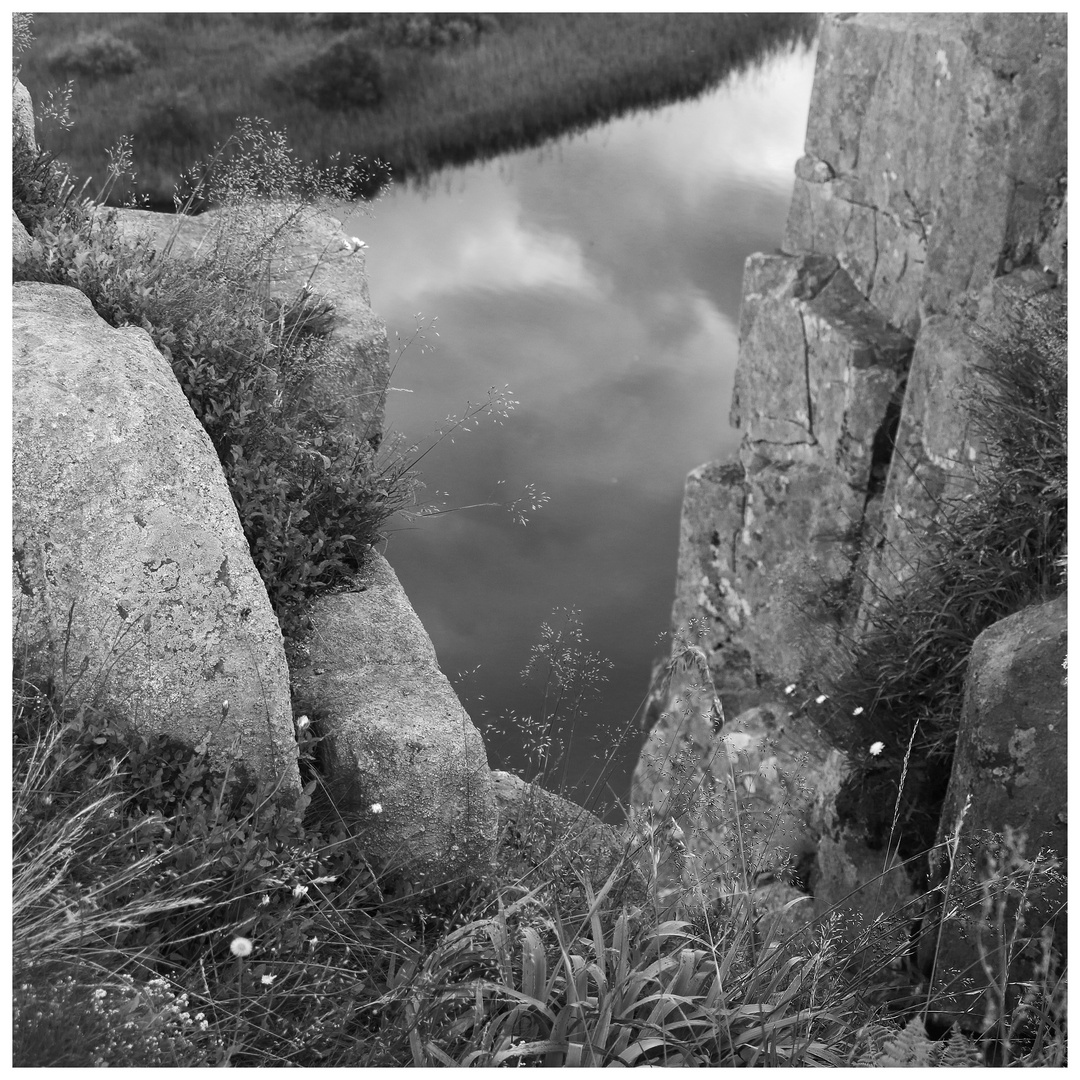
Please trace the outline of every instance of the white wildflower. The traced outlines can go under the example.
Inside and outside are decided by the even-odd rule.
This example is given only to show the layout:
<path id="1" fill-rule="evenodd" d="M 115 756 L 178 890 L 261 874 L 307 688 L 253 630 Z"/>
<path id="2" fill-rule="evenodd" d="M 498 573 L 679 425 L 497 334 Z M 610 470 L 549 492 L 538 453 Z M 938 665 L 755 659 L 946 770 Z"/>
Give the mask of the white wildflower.
<path id="1" fill-rule="evenodd" d="M 297 727 L 299 730 L 303 730 L 309 726 L 310 722 L 310 718 L 306 715 L 302 715 L 297 720 Z"/>
<path id="2" fill-rule="evenodd" d="M 869 751 L 870 755 L 875 757 L 881 754 L 884 748 L 884 743 L 881 741 L 876 741 L 870 746 Z"/>
<path id="3" fill-rule="evenodd" d="M 264 974 L 261 978 L 262 984 L 268 986 L 272 985 L 275 980 L 276 980 L 277 976 L 273 974 Z"/>
<path id="4" fill-rule="evenodd" d="M 377 815 L 383 813 L 383 808 L 380 802 L 374 802 L 370 807 L 371 813 Z"/>
<path id="5" fill-rule="evenodd" d="M 367 243 L 355 236 L 352 236 L 345 239 L 345 245 L 348 250 L 352 252 L 362 251 L 368 247 Z"/>
<path id="6" fill-rule="evenodd" d="M 790 695 L 795 692 L 796 688 L 796 684 L 791 684 L 786 687 L 784 691 L 785 695 Z"/>
<path id="7" fill-rule="evenodd" d="M 299 899 L 307 895 L 309 890 L 307 886 L 296 884 L 292 891 L 294 898 Z"/>
<path id="8" fill-rule="evenodd" d="M 852 715 L 857 716 L 861 715 L 864 711 L 864 708 L 861 706 L 854 708 Z"/>
<path id="9" fill-rule="evenodd" d="M 816 704 L 820 705 L 824 703 L 827 699 L 827 695 L 821 693 L 815 700 Z"/>
<path id="10" fill-rule="evenodd" d="M 236 937 L 231 941 L 230 950 L 233 955 L 239 958 L 244 958 L 251 955 L 253 948 L 253 944 L 251 940 L 245 937 Z"/>
<path id="11" fill-rule="evenodd" d="M 261 898 L 259 906 L 267 906 L 270 902 L 270 898 L 268 894 L 264 893 Z"/>

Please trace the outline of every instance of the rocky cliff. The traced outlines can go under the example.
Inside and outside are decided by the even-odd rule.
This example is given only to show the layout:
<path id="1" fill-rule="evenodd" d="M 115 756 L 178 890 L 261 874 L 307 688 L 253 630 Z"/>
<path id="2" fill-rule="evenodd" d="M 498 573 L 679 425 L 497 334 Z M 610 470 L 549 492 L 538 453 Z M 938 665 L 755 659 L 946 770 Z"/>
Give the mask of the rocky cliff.
<path id="1" fill-rule="evenodd" d="M 794 857 L 810 856 L 819 901 L 836 899 L 883 869 L 883 852 L 868 852 L 839 836 L 831 802 L 844 771 L 844 756 L 793 714 L 791 692 L 835 668 L 847 643 L 873 620 L 872 597 L 895 593 L 911 570 L 917 545 L 946 498 L 961 491 L 982 451 L 960 397 L 982 355 L 970 328 L 992 327 L 1011 304 L 1046 292 L 1064 297 L 1066 282 L 1066 20 L 1064 15 L 834 15 L 823 18 L 804 156 L 796 163 L 794 193 L 781 252 L 751 256 L 746 265 L 740 321 L 740 352 L 730 419 L 743 435 L 736 457 L 695 468 L 686 481 L 673 615 L 674 659 L 699 646 L 707 661 L 708 679 L 670 678 L 654 692 L 651 732 L 635 776 L 634 805 L 655 812 L 679 783 L 711 791 L 725 782 L 777 788 L 797 775 L 809 779 L 804 836 L 789 843 Z M 737 740 L 751 741 L 753 753 L 727 765 Z M 702 706 L 695 697 L 716 693 L 716 704 Z M 725 823 L 706 820 L 714 835 Z M 894 905 L 908 902 L 900 887 Z"/>
<path id="2" fill-rule="evenodd" d="M 307 637 L 284 642 L 213 445 L 186 400 L 172 369 L 144 328 L 108 325 L 78 288 L 21 280 L 14 287 L 14 615 L 17 676 L 98 711 L 139 736 L 161 736 L 205 754 L 215 768 L 270 785 L 291 801 L 301 794 L 296 731 L 312 723 L 322 738 L 319 793 L 310 811 L 330 813 L 364 840 L 366 857 L 394 880 L 425 886 L 488 871 L 497 841 L 499 813 L 483 740 L 440 669 L 429 637 L 388 564 L 376 553 L 353 583 L 309 604 Z M 320 208 L 290 220 L 283 256 L 258 283 L 273 296 L 311 295 L 333 310 L 335 324 L 326 345 L 334 362 L 321 365 L 301 390 L 333 423 L 348 425 L 378 447 L 389 368 L 385 326 L 370 308 L 362 247 L 342 234 L 340 222 Z M 201 260 L 237 226 L 226 210 L 192 218 L 120 210 L 118 240 L 191 265 L 197 280 Z M 15 133 L 35 150 L 32 111 L 26 91 L 15 95 Z M 34 257 L 36 243 L 13 214 L 14 262 Z"/>

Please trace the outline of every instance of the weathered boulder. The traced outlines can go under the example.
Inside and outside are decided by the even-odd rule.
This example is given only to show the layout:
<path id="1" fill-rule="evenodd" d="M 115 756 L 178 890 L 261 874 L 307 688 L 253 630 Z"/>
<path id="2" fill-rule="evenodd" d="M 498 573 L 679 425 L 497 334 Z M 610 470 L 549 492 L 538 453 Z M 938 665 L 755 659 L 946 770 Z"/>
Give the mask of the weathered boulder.
<path id="1" fill-rule="evenodd" d="M 1064 14 L 871 14 L 825 16 L 821 22 L 816 75 L 811 102 L 804 159 L 798 169 L 783 250 L 837 257 L 859 289 L 889 322 L 913 335 L 923 314 L 945 313 L 955 296 L 981 288 L 998 274 L 1034 260 L 1056 227 L 1066 169 L 1066 18 Z"/>
<path id="2" fill-rule="evenodd" d="M 412 884 L 433 887 L 463 875 L 486 871 L 494 854 L 498 817 L 484 742 L 439 666 L 433 645 L 389 564 L 374 551 L 355 591 L 320 595 L 309 606 L 311 629 L 304 641 L 289 647 L 295 706 L 309 715 L 322 737 L 319 762 L 328 794 L 337 812 L 361 831 L 370 852 L 388 873 L 403 873 Z"/>
<path id="3" fill-rule="evenodd" d="M 164 359 L 143 330 L 109 328 L 82 293 L 68 287 L 19 282 L 13 289 L 13 500 L 16 657 L 27 675 L 79 676 L 78 694 L 91 695 L 144 734 L 164 733 L 191 746 L 207 743 L 210 760 L 222 766 L 238 753 L 240 766 L 255 778 L 282 777 L 282 793 L 292 796 L 300 790 L 287 669 L 280 630 L 255 567 L 216 455 Z"/>
<path id="4" fill-rule="evenodd" d="M 31 239 L 25 227 L 13 210 L 12 215 L 12 261 L 16 264 L 26 257 L 30 252 Z"/>
<path id="5" fill-rule="evenodd" d="M 389 382 L 389 352 L 385 325 L 371 309 L 364 250 L 343 234 L 340 220 L 323 207 L 276 206 L 271 204 L 260 211 L 267 220 L 260 224 L 268 230 L 280 229 L 269 265 L 261 261 L 252 271 L 268 296 L 290 301 L 306 289 L 314 298 L 328 300 L 333 306 L 335 319 L 330 360 L 313 377 L 308 392 L 330 415 L 338 415 L 376 445 L 381 440 L 386 390 Z M 198 261 L 209 259 L 216 247 L 242 242 L 259 222 L 250 208 L 212 210 L 194 217 L 128 209 L 116 211 L 122 231 L 131 238 L 146 237 L 157 250 L 169 249 L 170 257 Z"/>
<path id="6" fill-rule="evenodd" d="M 548 880 L 554 869 L 564 867 L 585 872 L 595 887 L 599 887 L 616 868 L 629 859 L 631 843 L 629 837 L 605 823 L 584 807 L 505 771 L 493 770 L 491 775 L 499 822 L 498 860 L 504 869 L 520 868 L 525 881 L 529 881 L 531 872 L 539 872 L 541 881 Z"/>
<path id="7" fill-rule="evenodd" d="M 751 708 L 726 723 L 703 651 L 690 646 L 671 667 L 669 684 L 658 690 L 669 706 L 651 728 L 633 776 L 631 803 L 638 826 L 650 825 L 653 835 L 667 839 L 676 827 L 681 834 L 678 845 L 667 844 L 659 871 L 659 895 L 677 897 L 690 882 L 708 901 L 738 890 L 763 888 L 778 877 L 805 883 L 823 827 L 823 809 L 816 780 L 827 768 L 831 757 L 827 745 L 784 705 L 772 702 Z M 810 904 L 801 906 L 796 922 L 804 926 L 810 915 Z M 766 890 L 754 903 L 767 901 Z"/>
<path id="8" fill-rule="evenodd" d="M 983 1003 L 977 1000 L 989 985 L 980 960 L 980 941 L 973 925 L 984 922 L 981 887 L 992 888 L 994 873 L 1019 865 L 999 838 L 1010 828 L 1026 836 L 1026 848 L 1017 853 L 1029 861 L 1044 847 L 1064 868 L 1067 856 L 1068 726 L 1065 662 L 1067 651 L 1067 596 L 1063 596 L 1027 608 L 994 624 L 977 637 L 969 658 L 962 717 L 950 781 L 932 865 L 933 886 L 950 876 L 947 843 L 959 828 L 959 845 L 950 896 L 968 910 L 968 925 L 952 919 L 943 924 L 939 947 L 936 934 L 926 936 L 919 954 L 924 967 L 929 970 L 938 947 L 934 1011 L 981 1016 Z M 1044 924 L 1054 928 L 1053 943 L 1061 958 L 1067 951 L 1064 878 L 1032 878 L 1026 890 L 1025 926 L 1014 951 L 1010 981 L 1021 981 L 1041 959 L 1038 936 Z M 991 924 L 985 926 L 982 951 L 989 951 L 992 965 L 999 961 Z M 954 976 L 958 971 L 971 981 L 963 991 Z M 941 912 L 930 911 L 931 926 Z M 1027 864 L 1020 863 L 1021 877 L 1026 877 Z"/>
<path id="9" fill-rule="evenodd" d="M 13 123 L 15 137 L 19 138 L 32 148 L 36 148 L 35 121 L 32 102 L 28 89 L 16 78 L 12 87 Z"/>

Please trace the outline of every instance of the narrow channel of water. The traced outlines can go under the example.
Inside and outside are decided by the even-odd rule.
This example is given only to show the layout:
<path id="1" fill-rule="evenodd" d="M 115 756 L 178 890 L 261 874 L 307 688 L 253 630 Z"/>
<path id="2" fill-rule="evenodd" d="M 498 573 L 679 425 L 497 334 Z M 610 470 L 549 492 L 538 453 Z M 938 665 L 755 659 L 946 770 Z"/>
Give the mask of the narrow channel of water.
<path id="1" fill-rule="evenodd" d="M 367 241 L 372 306 L 386 320 L 392 343 L 410 339 L 420 312 L 430 352 L 413 343 L 400 357 L 387 407 L 387 427 L 420 441 L 493 387 L 508 385 L 520 403 L 502 426 L 489 421 L 440 445 L 422 463 L 428 497 L 447 491 L 449 507 L 516 499 L 530 483 L 551 499 L 522 527 L 505 508 L 486 506 L 411 522 L 396 520 L 386 553 L 436 645 L 440 661 L 487 740 L 491 765 L 527 773 L 527 719 L 542 720 L 544 684 L 520 677 L 545 622 L 558 630 L 564 609 L 577 610 L 588 645 L 614 664 L 585 718 L 577 721 L 565 778 L 571 794 L 583 799 L 619 732 L 629 731 L 598 799 L 607 809 L 629 798 L 629 780 L 643 735 L 633 721 L 647 690 L 652 659 L 665 652 L 676 563 L 681 495 L 687 470 L 734 450 L 739 438 L 728 425 L 743 265 L 748 254 L 779 246 L 790 197 L 794 164 L 802 150 L 813 72 L 814 52 L 801 50 L 769 60 L 700 99 L 611 123 L 555 144 L 442 174 L 426 192 L 393 188 L 367 217 L 352 217 L 345 228 Z"/>

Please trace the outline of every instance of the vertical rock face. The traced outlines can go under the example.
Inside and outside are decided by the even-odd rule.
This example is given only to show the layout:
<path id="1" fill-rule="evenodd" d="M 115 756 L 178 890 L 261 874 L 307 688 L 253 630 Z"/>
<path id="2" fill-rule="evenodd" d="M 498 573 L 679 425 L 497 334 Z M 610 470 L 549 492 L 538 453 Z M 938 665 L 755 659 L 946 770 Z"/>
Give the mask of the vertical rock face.
<path id="1" fill-rule="evenodd" d="M 703 651 L 728 720 L 721 730 L 682 732 L 696 712 L 675 687 L 656 687 L 649 712 L 657 745 L 693 744 L 709 760 L 725 736 L 748 725 L 758 709 L 783 710 L 787 685 L 828 674 L 851 638 L 872 623 L 874 598 L 894 592 L 917 560 L 920 540 L 937 521 L 942 501 L 962 493 L 982 452 L 966 409 L 965 393 L 983 356 L 971 327 L 991 328 L 1008 305 L 1044 291 L 1064 292 L 1066 277 L 1066 22 L 1064 14 L 962 14 L 824 16 L 804 156 L 796 165 L 793 197 L 781 254 L 751 256 L 746 265 L 732 421 L 744 434 L 736 459 L 701 466 L 689 474 L 684 500 L 673 624 L 676 652 L 695 642 Z M 856 853 L 828 813 L 810 825 L 831 845 L 816 880 L 820 897 L 841 896 L 885 853 Z M 650 757 L 635 774 L 634 805 L 651 806 L 671 782 Z"/>
<path id="2" fill-rule="evenodd" d="M 66 287 L 21 282 L 13 288 L 13 497 L 16 658 L 26 674 L 54 676 L 66 667 L 67 677 L 144 734 L 164 733 L 191 746 L 207 743 L 211 760 L 222 766 L 235 754 L 252 777 L 284 777 L 282 791 L 294 796 L 299 790 L 288 676 L 280 630 L 254 565 L 214 449 L 191 411 L 167 363 L 142 329 L 110 329 L 79 291 Z"/>
<path id="3" fill-rule="evenodd" d="M 747 262 L 740 327 L 740 352 L 731 421 L 745 432 L 737 460 L 728 466 L 708 466 L 692 473 L 687 485 L 675 620 L 678 633 L 695 635 L 707 654 L 729 717 L 797 677 L 802 667 L 825 656 L 837 630 L 836 610 L 807 610 L 803 601 L 824 589 L 840 595 L 858 552 L 857 542 L 868 507 L 882 483 L 882 462 L 875 459 L 876 440 L 889 423 L 901 395 L 912 346 L 908 337 L 888 325 L 854 288 L 850 278 L 834 258 L 752 255 Z"/>
<path id="4" fill-rule="evenodd" d="M 978 882 L 989 882 L 991 873 L 1008 861 L 991 835 L 1002 834 L 1007 827 L 1021 831 L 1027 840 L 1022 853 L 1029 860 L 1045 847 L 1064 865 L 1067 854 L 1067 707 L 1064 665 L 1067 649 L 1067 599 L 1064 595 L 1048 603 L 1032 606 L 991 626 L 976 639 L 969 661 L 961 726 L 939 834 L 933 885 L 949 876 L 946 842 L 962 821 L 952 897 L 959 900 L 965 889 L 975 891 L 974 921 L 980 921 Z M 948 921 L 943 926 L 937 958 L 935 1011 L 981 1016 L 982 1008 L 974 999 L 988 987 L 974 933 Z M 1030 973 L 1041 957 L 1037 939 L 1044 922 L 1058 924 L 1052 941 L 1062 955 L 1066 949 L 1065 878 L 1055 883 L 1036 882 L 1028 891 L 1027 933 L 1037 944 L 1017 948 L 1010 982 Z M 931 968 L 937 939 L 925 941 L 920 954 L 925 969 Z M 997 941 L 983 940 L 993 964 L 998 961 Z M 963 972 L 969 984 L 964 988 L 949 972 Z"/>
<path id="5" fill-rule="evenodd" d="M 951 14 L 895 15 L 865 14 L 824 19 L 804 157 L 798 167 L 784 251 L 837 255 L 857 287 L 892 324 L 914 334 L 923 314 L 944 312 L 960 293 L 981 289 L 1002 272 L 1032 261 L 1045 241 L 1061 203 L 1067 168 L 1065 131 L 1066 25 L 1065 15 Z"/>

